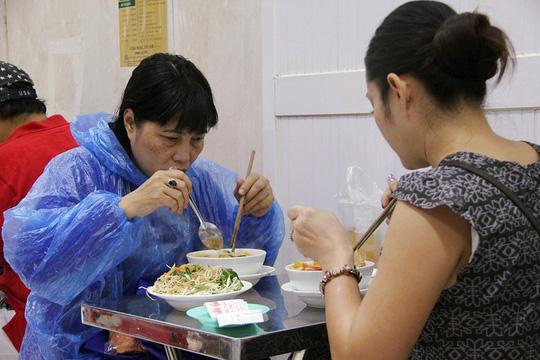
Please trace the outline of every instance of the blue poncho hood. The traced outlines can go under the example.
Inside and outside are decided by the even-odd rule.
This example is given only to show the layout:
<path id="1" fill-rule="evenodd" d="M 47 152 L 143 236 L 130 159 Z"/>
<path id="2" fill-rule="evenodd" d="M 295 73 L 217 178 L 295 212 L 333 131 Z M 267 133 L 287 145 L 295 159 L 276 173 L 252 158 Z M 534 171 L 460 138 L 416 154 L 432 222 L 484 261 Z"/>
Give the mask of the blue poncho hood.
<path id="1" fill-rule="evenodd" d="M 115 135 L 110 129 L 109 124 L 114 118 L 109 114 L 101 113 L 96 114 L 82 115 L 74 119 L 71 124 L 72 133 L 77 142 L 93 154 L 101 164 L 124 179 L 138 186 L 147 180 L 147 176 L 142 173 L 133 163 L 129 156 L 118 141 Z"/>

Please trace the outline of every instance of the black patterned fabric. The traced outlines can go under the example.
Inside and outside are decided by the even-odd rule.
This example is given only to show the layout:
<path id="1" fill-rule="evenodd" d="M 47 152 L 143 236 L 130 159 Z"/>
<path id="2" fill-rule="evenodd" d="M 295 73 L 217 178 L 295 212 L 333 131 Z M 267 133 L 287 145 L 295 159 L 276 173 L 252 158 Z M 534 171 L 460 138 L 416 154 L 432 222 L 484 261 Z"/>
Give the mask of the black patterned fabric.
<path id="1" fill-rule="evenodd" d="M 500 161 L 477 154 L 461 152 L 450 155 L 437 167 L 426 171 L 413 172 L 401 178 L 394 196 L 398 199 L 424 209 L 446 206 L 469 222 L 479 235 L 479 244 L 470 262 L 458 276 L 457 283 L 442 292 L 411 354 L 411 359 L 505 359 L 540 360 L 540 236 L 513 202 L 487 181 L 463 169 L 444 165 L 445 160 L 455 160 L 468 163 L 485 170 L 518 195 L 527 207 L 540 219 L 540 161 L 524 167 L 516 163 Z M 540 146 L 531 144 L 539 154 Z"/>

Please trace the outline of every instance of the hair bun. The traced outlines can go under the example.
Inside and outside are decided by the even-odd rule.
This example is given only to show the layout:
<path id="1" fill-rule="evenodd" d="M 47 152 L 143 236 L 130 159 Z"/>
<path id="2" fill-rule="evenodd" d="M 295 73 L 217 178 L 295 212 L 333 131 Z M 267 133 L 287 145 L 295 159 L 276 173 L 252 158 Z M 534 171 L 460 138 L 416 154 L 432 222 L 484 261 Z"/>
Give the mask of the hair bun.
<path id="1" fill-rule="evenodd" d="M 463 80 L 478 81 L 484 81 L 495 76 L 500 68 L 499 81 L 505 71 L 509 55 L 509 42 L 503 32 L 498 28 L 491 25 L 488 17 L 482 14 L 468 12 L 448 17 L 437 31 L 432 42 L 433 61 L 443 71 Z"/>

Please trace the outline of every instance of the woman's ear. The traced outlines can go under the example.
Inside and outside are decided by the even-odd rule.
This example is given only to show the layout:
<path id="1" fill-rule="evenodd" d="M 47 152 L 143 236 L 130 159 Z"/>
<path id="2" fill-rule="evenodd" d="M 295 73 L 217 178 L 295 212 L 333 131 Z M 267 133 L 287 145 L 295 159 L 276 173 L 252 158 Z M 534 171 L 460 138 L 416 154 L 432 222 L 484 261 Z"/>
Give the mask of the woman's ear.
<path id="1" fill-rule="evenodd" d="M 412 101 L 412 97 L 413 85 L 410 80 L 412 80 L 406 76 L 399 76 L 391 72 L 386 78 L 391 91 L 393 91 L 396 95 L 396 97 L 400 105 L 403 109 L 408 114 L 411 109 Z"/>
<path id="2" fill-rule="evenodd" d="M 411 92 L 406 78 L 403 78 L 394 73 L 389 73 L 387 76 L 387 82 L 391 90 L 395 93 L 398 100 L 404 107 L 406 109 L 408 109 L 410 102 Z"/>
<path id="3" fill-rule="evenodd" d="M 135 120 L 135 116 L 133 110 L 129 108 L 128 108 L 124 110 L 123 116 L 123 120 L 126 131 L 127 134 L 129 139 L 131 140 L 135 134 L 136 128 Z"/>

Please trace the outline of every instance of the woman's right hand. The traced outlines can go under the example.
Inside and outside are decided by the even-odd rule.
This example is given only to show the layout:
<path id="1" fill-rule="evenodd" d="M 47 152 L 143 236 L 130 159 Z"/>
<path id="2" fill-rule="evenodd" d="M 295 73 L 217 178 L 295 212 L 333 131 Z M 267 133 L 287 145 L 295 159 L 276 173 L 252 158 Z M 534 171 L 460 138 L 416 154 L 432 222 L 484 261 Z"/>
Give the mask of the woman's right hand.
<path id="1" fill-rule="evenodd" d="M 393 197 L 393 193 L 394 193 L 397 187 L 397 181 L 393 175 L 389 175 L 388 178 L 387 183 L 387 187 L 384 191 L 381 200 L 381 205 L 384 209 L 385 208 Z"/>
<path id="2" fill-rule="evenodd" d="M 346 231 L 341 223 L 335 215 L 329 212 L 307 207 L 298 206 L 294 206 L 289 209 L 287 214 L 291 221 L 291 233 L 290 237 L 302 255 L 320 262 L 322 268 L 327 271 L 339 268 L 347 264 L 353 266 L 353 248 Z"/>
<path id="3" fill-rule="evenodd" d="M 134 191 L 122 197 L 119 205 L 124 211 L 128 219 L 145 216 L 164 206 L 169 208 L 171 212 L 182 213 L 189 204 L 189 195 L 192 190 L 192 183 L 185 173 L 176 169 L 156 171 L 153 175 Z"/>

